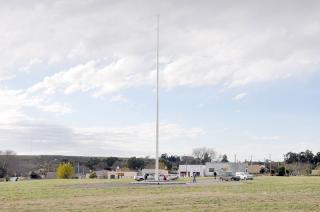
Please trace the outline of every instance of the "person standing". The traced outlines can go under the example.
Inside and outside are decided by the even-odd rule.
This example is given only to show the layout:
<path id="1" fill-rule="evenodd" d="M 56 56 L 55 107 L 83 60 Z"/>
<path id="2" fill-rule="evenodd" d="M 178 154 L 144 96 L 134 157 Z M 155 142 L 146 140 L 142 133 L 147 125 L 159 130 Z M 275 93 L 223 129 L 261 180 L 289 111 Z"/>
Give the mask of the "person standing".
<path id="1" fill-rule="evenodd" d="M 215 173 L 214 171 L 214 177 L 216 180 L 217 175 L 216 171 Z"/>
<path id="2" fill-rule="evenodd" d="M 197 173 L 193 172 L 193 183 L 196 183 L 196 174 Z"/>

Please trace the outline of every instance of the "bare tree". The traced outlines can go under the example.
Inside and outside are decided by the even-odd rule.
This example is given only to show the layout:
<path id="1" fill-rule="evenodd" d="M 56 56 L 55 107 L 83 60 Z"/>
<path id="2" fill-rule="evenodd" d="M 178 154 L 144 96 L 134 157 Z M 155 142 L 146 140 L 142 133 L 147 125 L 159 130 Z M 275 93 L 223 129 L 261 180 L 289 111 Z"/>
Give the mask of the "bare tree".
<path id="1" fill-rule="evenodd" d="M 15 173 L 17 168 L 17 164 L 16 157 L 15 158 L 16 153 L 15 152 L 10 150 L 5 150 L 7 151 L 0 151 L 0 167 L 4 170 L 9 174 L 13 174 Z"/>
<path id="2" fill-rule="evenodd" d="M 212 148 L 200 147 L 202 148 L 197 148 L 193 149 L 193 155 L 200 163 L 205 164 L 206 162 L 210 162 L 215 159 L 217 155 L 216 151 Z"/>

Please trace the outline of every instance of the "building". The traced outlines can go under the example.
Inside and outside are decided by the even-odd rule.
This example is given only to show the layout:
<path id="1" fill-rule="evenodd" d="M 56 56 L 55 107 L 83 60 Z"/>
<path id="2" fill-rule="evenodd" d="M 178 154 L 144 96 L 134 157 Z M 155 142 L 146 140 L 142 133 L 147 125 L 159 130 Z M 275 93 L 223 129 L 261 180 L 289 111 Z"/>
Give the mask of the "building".
<path id="1" fill-rule="evenodd" d="M 46 177 L 44 178 L 49 179 L 56 179 L 57 177 L 56 176 L 56 172 L 47 172 L 46 175 Z"/>
<path id="2" fill-rule="evenodd" d="M 260 171 L 263 169 L 265 169 L 265 166 L 263 165 L 249 165 L 248 168 L 248 173 L 253 174 L 260 174 Z"/>
<path id="3" fill-rule="evenodd" d="M 118 171 L 117 174 L 119 177 L 120 178 L 134 179 L 135 175 L 136 177 L 138 173 L 137 172 L 127 171 Z"/>
<path id="4" fill-rule="evenodd" d="M 109 171 L 105 170 L 98 170 L 100 171 L 95 171 L 96 174 L 98 179 L 107 179 L 108 177 Z"/>
<path id="5" fill-rule="evenodd" d="M 239 163 L 221 162 L 207 162 L 205 165 L 205 176 L 214 176 L 214 172 L 216 172 L 217 175 L 221 175 L 222 172 L 226 172 L 227 171 L 235 173 L 236 172 L 248 172 L 248 164 L 246 163 Z"/>
<path id="6" fill-rule="evenodd" d="M 193 177 L 195 173 L 197 177 L 198 176 L 202 176 L 201 177 L 205 176 L 205 166 L 203 165 L 179 165 L 179 177 Z"/>
<path id="7" fill-rule="evenodd" d="M 114 171 L 104 170 L 100 170 L 98 171 L 94 171 L 96 174 L 98 179 L 115 179 L 126 178 L 133 179 L 137 174 L 137 172 L 123 171 Z M 86 174 L 85 178 L 90 178 L 90 174 L 92 173 L 87 173 L 89 174 Z"/>
<path id="8" fill-rule="evenodd" d="M 311 175 L 314 176 L 320 176 L 320 170 L 312 170 Z"/>

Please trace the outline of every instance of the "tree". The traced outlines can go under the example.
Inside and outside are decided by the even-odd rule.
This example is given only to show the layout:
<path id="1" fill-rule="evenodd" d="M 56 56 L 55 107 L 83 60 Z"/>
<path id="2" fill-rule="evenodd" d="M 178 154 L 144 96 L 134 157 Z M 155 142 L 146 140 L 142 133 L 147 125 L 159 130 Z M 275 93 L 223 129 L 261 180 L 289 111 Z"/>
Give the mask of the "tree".
<path id="1" fill-rule="evenodd" d="M 16 171 L 17 167 L 16 154 L 15 152 L 10 150 L 5 150 L 7 151 L 0 151 L 0 166 L 6 173 L 6 175 L 14 175 Z"/>
<path id="2" fill-rule="evenodd" d="M 145 164 L 143 159 L 138 158 L 134 157 L 130 157 L 132 158 L 129 158 L 127 162 L 128 168 L 138 170 L 144 168 Z"/>
<path id="3" fill-rule="evenodd" d="M 103 160 L 104 163 L 106 163 L 107 167 L 107 168 L 111 168 L 114 164 L 115 162 L 119 160 L 117 157 L 109 157 Z"/>
<path id="4" fill-rule="evenodd" d="M 90 170 L 94 170 L 95 166 L 96 166 L 100 163 L 100 159 L 98 158 L 91 158 L 87 161 L 86 165 Z"/>
<path id="5" fill-rule="evenodd" d="M 221 163 L 222 162 L 229 162 L 226 154 L 225 153 L 222 157 Z"/>
<path id="6" fill-rule="evenodd" d="M 299 157 L 297 153 L 289 152 L 285 155 L 285 162 L 289 164 L 298 162 L 299 158 L 298 160 Z"/>
<path id="7" fill-rule="evenodd" d="M 317 152 L 314 156 L 313 160 L 313 164 L 316 165 L 320 164 L 320 152 Z"/>
<path id="8" fill-rule="evenodd" d="M 1 167 L 0 168 L 0 178 L 4 178 L 5 177 L 7 173 L 6 174 L 6 169 L 5 169 Z"/>
<path id="9" fill-rule="evenodd" d="M 289 164 L 294 163 L 307 163 L 314 164 L 316 165 L 318 160 L 317 156 L 318 152 L 315 156 L 310 150 L 306 150 L 305 152 L 296 153 L 292 152 L 288 152 L 285 156 L 285 162 Z"/>
<path id="10" fill-rule="evenodd" d="M 193 155 L 200 163 L 205 164 L 206 162 L 210 162 L 216 157 L 216 153 L 214 149 L 210 148 L 203 147 L 201 148 L 197 148 L 193 149 Z"/>
<path id="11" fill-rule="evenodd" d="M 58 178 L 63 179 L 69 179 L 73 177 L 75 172 L 74 168 L 71 163 L 64 163 L 60 164 L 57 170 L 57 173 L 56 174 Z"/>
<path id="12" fill-rule="evenodd" d="M 311 152 L 313 151 L 307 150 L 304 152 L 305 160 L 305 162 L 312 163 L 313 163 L 314 158 L 314 154 Z"/>

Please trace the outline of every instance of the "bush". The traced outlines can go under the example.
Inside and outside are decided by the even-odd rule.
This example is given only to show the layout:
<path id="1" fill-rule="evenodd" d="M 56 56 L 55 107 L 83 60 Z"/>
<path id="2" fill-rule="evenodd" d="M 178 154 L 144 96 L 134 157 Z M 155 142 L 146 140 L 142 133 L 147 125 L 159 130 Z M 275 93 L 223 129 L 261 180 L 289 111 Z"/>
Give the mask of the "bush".
<path id="1" fill-rule="evenodd" d="M 278 176 L 287 176 L 289 173 L 289 171 L 284 167 L 280 167 L 278 170 Z"/>
<path id="2" fill-rule="evenodd" d="M 90 179 L 94 179 L 98 177 L 97 176 L 96 172 L 92 172 L 89 176 Z"/>
<path id="3" fill-rule="evenodd" d="M 56 174 L 58 178 L 63 179 L 69 179 L 73 177 L 75 172 L 74 168 L 71 163 L 64 163 L 60 164 L 57 170 L 57 173 Z"/>
<path id="4" fill-rule="evenodd" d="M 1 167 L 0 168 L 0 178 L 4 178 L 6 176 L 7 172 L 7 170 Z"/>
<path id="5" fill-rule="evenodd" d="M 32 171 L 29 176 L 30 176 L 30 179 L 39 179 L 42 177 L 40 175 L 33 171 Z"/>

